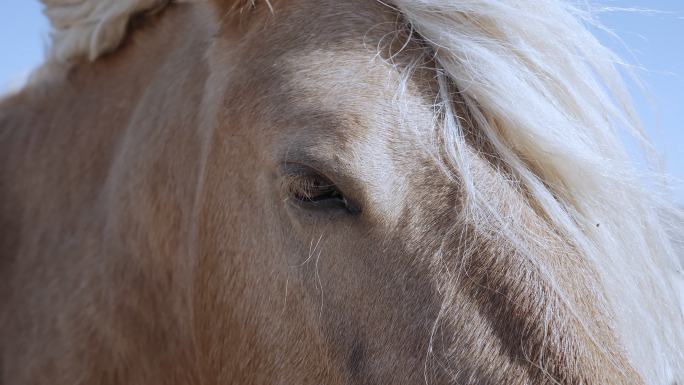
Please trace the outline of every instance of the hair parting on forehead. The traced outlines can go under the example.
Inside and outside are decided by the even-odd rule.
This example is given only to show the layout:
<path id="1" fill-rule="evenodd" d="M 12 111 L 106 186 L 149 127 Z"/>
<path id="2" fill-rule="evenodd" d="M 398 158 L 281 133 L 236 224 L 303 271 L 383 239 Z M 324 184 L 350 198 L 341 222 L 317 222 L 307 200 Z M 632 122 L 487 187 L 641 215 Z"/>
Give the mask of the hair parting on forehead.
<path id="1" fill-rule="evenodd" d="M 558 0 L 395 0 L 384 3 L 399 12 L 421 44 L 426 45 L 436 65 L 443 118 L 438 129 L 448 169 L 455 170 L 467 199 L 462 215 L 466 221 L 491 225 L 520 250 L 529 263 L 535 264 L 535 255 L 524 255 L 533 235 L 526 233 L 524 226 L 511 226 L 510 219 L 493 206 L 471 172 L 466 151 L 467 129 L 472 129 L 485 138 L 495 153 L 515 177 L 518 187 L 540 210 L 542 214 L 598 271 L 618 325 L 617 333 L 627 348 L 631 362 L 653 363 L 641 373 L 647 383 L 664 383 L 673 378 L 684 380 L 684 339 L 677 287 L 682 278 L 681 264 L 670 236 L 683 221 L 682 211 L 672 203 L 657 171 L 639 172 L 632 165 L 619 136 L 621 131 L 649 147 L 620 73 L 618 57 L 601 45 L 586 26 L 597 23 L 590 12 Z M 470 128 L 461 126 L 464 120 L 457 116 L 456 106 L 466 111 Z"/>

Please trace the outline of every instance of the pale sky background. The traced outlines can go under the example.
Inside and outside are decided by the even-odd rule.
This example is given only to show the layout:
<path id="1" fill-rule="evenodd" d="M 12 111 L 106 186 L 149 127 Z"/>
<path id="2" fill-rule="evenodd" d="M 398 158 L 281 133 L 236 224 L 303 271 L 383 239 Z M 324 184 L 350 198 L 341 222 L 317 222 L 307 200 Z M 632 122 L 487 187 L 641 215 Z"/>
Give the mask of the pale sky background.
<path id="1" fill-rule="evenodd" d="M 595 5 L 616 8 L 609 12 L 603 12 L 599 15 L 604 24 L 618 34 L 623 44 L 604 34 L 599 34 L 599 38 L 607 45 L 616 50 L 630 62 L 642 67 L 638 74 L 647 86 L 652 102 L 643 97 L 636 97 L 637 106 L 658 150 L 662 154 L 666 169 L 675 179 L 684 180 L 684 0 L 604 0 L 591 2 Z M 48 40 L 48 26 L 37 0 L 0 0 L 0 89 L 0 93 L 19 86 L 34 67 L 41 63 Z M 684 204 L 684 190 L 680 181 L 675 191 L 678 201 Z M 652 12 L 636 11 L 644 9 L 656 10 Z"/>

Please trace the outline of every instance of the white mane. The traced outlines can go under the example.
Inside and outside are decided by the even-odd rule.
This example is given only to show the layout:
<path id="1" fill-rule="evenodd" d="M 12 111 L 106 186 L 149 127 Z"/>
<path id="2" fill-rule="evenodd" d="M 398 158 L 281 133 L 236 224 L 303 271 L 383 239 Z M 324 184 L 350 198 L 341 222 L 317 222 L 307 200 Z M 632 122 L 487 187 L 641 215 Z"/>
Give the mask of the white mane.
<path id="1" fill-rule="evenodd" d="M 466 216 L 498 221 L 513 240 L 530 238 L 523 228 L 510 231 L 510 220 L 489 205 L 469 174 L 464 133 L 451 106 L 453 89 L 459 90 L 457 98 L 465 104 L 474 124 L 516 176 L 521 189 L 536 202 L 547 217 L 599 271 L 618 325 L 617 333 L 628 350 L 629 358 L 648 384 L 669 384 L 684 380 L 684 322 L 678 290 L 684 282 L 680 262 L 671 238 L 682 221 L 682 212 L 672 204 L 666 192 L 646 186 L 627 155 L 618 133 L 622 130 L 647 144 L 618 69 L 619 59 L 596 40 L 584 24 L 593 22 L 591 14 L 558 0 L 395 0 L 391 3 L 429 48 L 438 66 L 443 107 L 447 115 L 442 133 L 448 144 L 449 161 L 459 170 L 459 179 L 466 187 L 469 205 Z M 659 176 L 653 173 L 654 185 L 658 185 Z"/>
<path id="2" fill-rule="evenodd" d="M 167 4 L 170 0 L 41 0 L 45 7 L 44 11 L 51 23 L 53 30 L 49 57 L 54 60 L 65 61 L 84 57 L 90 60 L 94 60 L 104 53 L 114 50 L 120 43 L 124 37 L 128 23 L 131 17 L 139 13 L 160 8 Z"/>

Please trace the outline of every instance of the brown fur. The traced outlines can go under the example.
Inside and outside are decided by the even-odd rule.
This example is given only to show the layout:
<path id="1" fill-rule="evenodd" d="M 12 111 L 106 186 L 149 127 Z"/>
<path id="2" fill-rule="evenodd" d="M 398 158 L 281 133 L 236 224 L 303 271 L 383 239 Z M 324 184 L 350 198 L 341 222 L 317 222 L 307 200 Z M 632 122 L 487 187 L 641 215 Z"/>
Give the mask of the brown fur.
<path id="1" fill-rule="evenodd" d="M 410 78 L 411 129 L 403 128 L 392 100 L 406 60 L 422 48 L 415 43 L 387 64 L 397 15 L 374 1 L 274 1 L 275 15 L 261 3 L 247 23 L 221 18 L 219 10 L 231 11 L 236 4 L 217 2 L 212 10 L 202 4 L 176 5 L 139 26 L 120 50 L 95 62 L 49 68 L 49 78 L 0 104 L 0 278 L 2 383 L 248 384 L 439 383 L 490 384 L 606 384 L 641 384 L 614 336 L 603 293 L 592 291 L 597 274 L 534 210 L 500 167 L 472 141 L 473 172 L 496 206 L 530 230 L 524 242 L 537 249 L 540 263 L 555 277 L 585 323 L 581 325 L 541 273 L 498 235 L 497 224 L 460 215 L 460 186 L 441 172 L 421 141 L 430 142 L 434 89 L 429 67 Z M 360 214 L 310 211 L 292 206 L 281 189 L 284 163 L 304 163 L 326 174 L 363 209 Z M 384 57 L 376 57 L 376 46 L 390 45 Z M 535 246 L 535 237 L 551 247 Z"/>

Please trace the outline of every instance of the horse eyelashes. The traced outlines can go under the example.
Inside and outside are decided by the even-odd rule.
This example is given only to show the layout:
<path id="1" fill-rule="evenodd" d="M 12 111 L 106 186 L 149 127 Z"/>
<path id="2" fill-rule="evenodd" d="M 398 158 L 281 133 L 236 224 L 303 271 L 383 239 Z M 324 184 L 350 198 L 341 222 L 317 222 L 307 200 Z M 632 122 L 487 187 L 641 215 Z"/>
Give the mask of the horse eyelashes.
<path id="1" fill-rule="evenodd" d="M 306 202 L 316 202 L 331 199 L 340 199 L 344 197 L 335 185 L 326 178 L 319 175 L 295 175 L 286 177 L 286 190 L 289 196 L 299 201 Z"/>
<path id="2" fill-rule="evenodd" d="M 320 210 L 344 208 L 351 212 L 347 200 L 344 195 L 336 185 L 331 180 L 312 169 L 304 166 L 297 165 L 293 170 L 289 170 L 284 179 L 284 190 L 289 200 L 301 207 Z"/>

